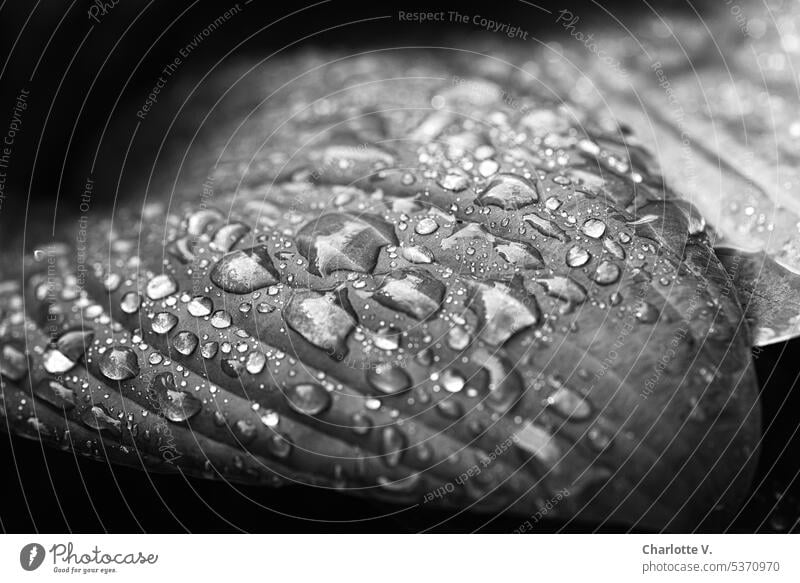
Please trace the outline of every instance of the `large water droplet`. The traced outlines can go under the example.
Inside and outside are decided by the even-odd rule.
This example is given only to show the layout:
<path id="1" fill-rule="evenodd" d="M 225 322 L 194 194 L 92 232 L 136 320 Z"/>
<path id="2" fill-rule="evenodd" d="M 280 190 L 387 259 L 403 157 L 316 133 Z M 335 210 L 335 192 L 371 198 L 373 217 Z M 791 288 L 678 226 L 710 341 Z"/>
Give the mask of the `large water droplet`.
<path id="1" fill-rule="evenodd" d="M 606 250 L 618 259 L 623 260 L 625 259 L 626 255 L 624 248 L 616 241 L 609 237 L 603 238 L 603 245 Z"/>
<path id="2" fill-rule="evenodd" d="M 136 353 L 130 348 L 125 346 L 115 345 L 108 349 L 100 356 L 99 363 L 99 367 L 101 372 L 107 379 L 120 381 L 127 380 L 136 377 L 140 372 L 138 359 Z"/>
<path id="3" fill-rule="evenodd" d="M 568 387 L 555 377 L 550 377 L 547 382 L 554 390 L 547 398 L 547 405 L 564 417 L 572 421 L 581 421 L 589 418 L 592 414 L 592 409 L 589 403 L 584 397 Z"/>
<path id="4" fill-rule="evenodd" d="M 13 381 L 19 381 L 24 377 L 28 370 L 28 361 L 25 353 L 14 346 L 10 344 L 5 344 L 0 351 L 0 374 Z"/>
<path id="5" fill-rule="evenodd" d="M 555 276 L 550 278 L 541 278 L 536 280 L 537 283 L 543 285 L 548 295 L 555 297 L 571 304 L 580 304 L 584 302 L 587 296 L 585 288 L 574 280 L 570 278 L 562 276 Z"/>
<path id="6" fill-rule="evenodd" d="M 324 215 L 306 224 L 298 233 L 296 242 L 298 250 L 309 262 L 309 271 L 314 274 L 324 276 L 339 270 L 370 273 L 374 270 L 381 248 L 387 245 L 397 245 L 398 241 L 392 226 L 378 216 L 366 214 L 356 216 L 346 213 L 333 213 Z"/>
<path id="7" fill-rule="evenodd" d="M 575 245 L 568 249 L 566 256 L 566 264 L 570 267 L 576 268 L 584 265 L 589 262 L 591 256 L 588 251 L 577 245 Z"/>
<path id="8" fill-rule="evenodd" d="M 165 274 L 160 274 L 152 278 L 148 283 L 146 287 L 147 296 L 154 301 L 162 299 L 177 292 L 178 288 L 176 281 L 169 275 Z"/>
<path id="9" fill-rule="evenodd" d="M 548 237 L 554 238 L 565 243 L 569 238 L 564 230 L 559 227 L 555 222 L 540 216 L 534 213 L 524 215 L 523 219 L 530 224 L 537 231 L 541 234 Z"/>
<path id="10" fill-rule="evenodd" d="M 606 224 L 601 220 L 594 218 L 590 218 L 584 222 L 581 228 L 582 232 L 587 236 L 593 238 L 598 239 L 603 236 L 606 230 Z"/>
<path id="11" fill-rule="evenodd" d="M 46 371 L 51 374 L 58 375 L 65 373 L 76 366 L 76 362 L 70 359 L 65 355 L 56 349 L 49 349 L 42 355 L 42 363 L 45 370 Z"/>
<path id="12" fill-rule="evenodd" d="M 130 291 L 123 295 L 120 301 L 120 309 L 127 314 L 134 314 L 139 310 L 141 303 L 141 296 L 136 292 Z"/>
<path id="13" fill-rule="evenodd" d="M 594 281 L 600 285 L 609 285 L 615 283 L 619 279 L 621 272 L 619 266 L 612 262 L 603 260 L 598 266 L 594 275 Z"/>
<path id="14" fill-rule="evenodd" d="M 446 190 L 456 192 L 460 192 L 467 189 L 470 184 L 470 178 L 468 174 L 462 170 L 457 168 L 451 168 L 442 176 L 437 179 L 437 183 Z"/>
<path id="15" fill-rule="evenodd" d="M 518 403 L 522 396 L 523 390 L 521 379 L 506 358 L 500 356 L 496 353 L 480 347 L 471 354 L 471 361 L 485 370 L 489 377 L 488 384 L 489 393 L 485 403 L 494 410 L 500 413 L 505 413 L 509 411 Z"/>
<path id="16" fill-rule="evenodd" d="M 235 251 L 224 256 L 215 266 L 210 275 L 211 281 L 218 287 L 230 293 L 241 294 L 249 293 L 254 291 L 279 282 L 279 275 L 272 262 L 266 245 L 260 245 L 249 249 Z"/>
<path id="17" fill-rule="evenodd" d="M 420 220 L 416 225 L 414 230 L 417 234 L 424 235 L 429 235 L 437 231 L 439 227 L 438 223 L 433 218 L 429 217 L 425 217 Z"/>
<path id="18" fill-rule="evenodd" d="M 204 317 L 209 315 L 213 309 L 213 303 L 210 298 L 203 296 L 196 296 L 191 299 L 187 305 L 187 310 L 193 317 Z"/>
<path id="19" fill-rule="evenodd" d="M 408 390 L 411 386 L 411 380 L 407 373 L 397 365 L 389 363 L 383 363 L 369 369 L 367 373 L 367 380 L 373 388 L 385 394 L 396 394 Z"/>
<path id="20" fill-rule="evenodd" d="M 502 244 L 497 244 L 496 250 L 504 260 L 522 269 L 541 269 L 546 266 L 540 251 L 528 243 L 516 242 L 509 242 Z"/>
<path id="21" fill-rule="evenodd" d="M 81 415 L 81 420 L 84 424 L 92 429 L 99 431 L 105 431 L 114 435 L 121 435 L 121 421 L 110 416 L 103 406 L 99 405 L 95 405 L 85 409 Z"/>
<path id="22" fill-rule="evenodd" d="M 284 319 L 291 328 L 312 344 L 327 351 L 329 355 L 336 357 L 343 357 L 347 353 L 346 340 L 355 325 L 355 320 L 347 296 L 346 288 L 338 291 L 321 294 L 314 292 L 296 292 L 283 310 Z"/>
<path id="23" fill-rule="evenodd" d="M 476 201 L 480 204 L 497 206 L 506 210 L 516 210 L 538 201 L 539 197 L 535 184 L 521 176 L 505 173 L 497 175 L 480 195 Z"/>
<path id="24" fill-rule="evenodd" d="M 392 273 L 385 278 L 373 296 L 376 301 L 389 308 L 397 310 L 419 320 L 425 319 L 433 315 L 439 308 L 443 300 L 445 292 L 445 287 L 441 282 L 428 272 L 413 268 L 409 268 Z"/>
<path id="25" fill-rule="evenodd" d="M 539 312 L 537 303 L 533 296 L 527 296 L 525 303 L 513 295 L 509 286 L 500 282 L 476 282 L 471 285 L 469 306 L 479 318 L 479 334 L 484 341 L 495 346 L 503 344 L 512 336 L 521 330 L 537 324 L 539 319 Z"/>
<path id="26" fill-rule="evenodd" d="M 532 421 L 527 421 L 520 430 L 515 433 L 515 443 L 522 449 L 534 455 L 537 459 L 548 467 L 552 467 L 558 460 L 561 454 L 560 449 L 556 443 L 554 437 L 544 429 L 536 425 Z"/>
<path id="27" fill-rule="evenodd" d="M 465 385 L 465 379 L 460 373 L 450 370 L 446 370 L 441 376 L 440 381 L 443 388 L 447 391 L 453 393 L 461 392 Z"/>
<path id="28" fill-rule="evenodd" d="M 85 352 L 94 339 L 94 332 L 90 330 L 72 330 L 64 332 L 57 340 L 56 346 L 61 353 L 71 360 L 77 362 L 84 356 Z"/>
<path id="29" fill-rule="evenodd" d="M 413 245 L 415 246 L 401 247 L 400 249 L 400 253 L 403 258 L 411 263 L 420 264 L 429 264 L 433 262 L 434 256 L 430 250 L 421 245 Z"/>
<path id="30" fill-rule="evenodd" d="M 318 384 L 308 383 L 303 383 L 287 388 L 286 395 L 290 405 L 294 409 L 299 412 L 307 415 L 316 416 L 321 414 L 329 408 L 332 402 L 331 396 L 325 388 Z"/>
<path id="31" fill-rule="evenodd" d="M 182 355 L 187 356 L 191 355 L 197 347 L 199 341 L 197 336 L 193 333 L 188 331 L 181 331 L 173 337 L 172 344 L 173 348 Z"/>
<path id="32" fill-rule="evenodd" d="M 177 325 L 178 319 L 176 315 L 170 312 L 159 312 L 154 317 L 151 323 L 151 327 L 154 332 L 158 334 L 167 334 Z"/>
<path id="33" fill-rule="evenodd" d="M 157 407 L 157 411 L 171 422 L 183 422 L 196 415 L 202 408 L 201 402 L 188 392 L 176 390 L 175 380 L 172 373 L 167 372 L 156 374 L 148 390 L 148 394 Z"/>
<path id="34" fill-rule="evenodd" d="M 461 225 L 459 229 L 454 232 L 448 237 L 441 241 L 441 248 L 445 250 L 453 248 L 458 248 L 462 245 L 468 244 L 474 240 L 484 243 L 493 243 L 495 238 L 483 225 L 476 223 L 467 223 Z"/>

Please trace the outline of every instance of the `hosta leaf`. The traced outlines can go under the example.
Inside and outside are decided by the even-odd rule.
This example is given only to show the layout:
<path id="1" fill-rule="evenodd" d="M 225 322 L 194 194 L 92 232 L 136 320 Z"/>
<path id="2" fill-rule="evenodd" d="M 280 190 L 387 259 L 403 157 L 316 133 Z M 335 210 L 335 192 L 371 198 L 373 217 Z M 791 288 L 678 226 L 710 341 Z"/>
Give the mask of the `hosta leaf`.
<path id="1" fill-rule="evenodd" d="M 458 483 L 438 504 L 474 511 L 538 512 L 556 492 L 567 492 L 554 517 L 678 530 L 727 521 L 749 489 L 759 437 L 759 404 L 741 309 L 705 233 L 649 172 L 613 157 L 568 107 L 528 94 L 518 102 L 506 100 L 494 73 L 465 85 L 440 81 L 473 67 L 456 59 L 437 62 L 400 54 L 336 61 L 328 71 L 301 78 L 270 110 L 243 126 L 217 167 L 220 188 L 211 207 L 198 208 L 196 189 L 179 185 L 165 221 L 148 220 L 167 211 L 164 201 L 122 209 L 92 230 L 86 247 L 89 268 L 81 285 L 69 252 L 53 268 L 38 255 L 27 261 L 24 282 L 13 278 L 2 289 L 0 372 L 10 391 L 3 410 L 13 430 L 62 446 L 64 431 L 74 426 L 87 436 L 85 453 L 142 466 L 265 484 L 299 481 L 400 502 L 427 503 L 430 491 Z M 410 86 L 422 105 L 392 104 L 394 91 Z M 262 130 L 276 118 L 284 121 L 265 150 Z M 217 155 L 208 151 L 189 165 L 213 167 Z M 285 172 L 276 152 L 292 152 L 291 172 Z M 263 79 L 246 89 L 257 95 L 275 81 Z M 426 73 L 397 81 L 411 65 Z"/>

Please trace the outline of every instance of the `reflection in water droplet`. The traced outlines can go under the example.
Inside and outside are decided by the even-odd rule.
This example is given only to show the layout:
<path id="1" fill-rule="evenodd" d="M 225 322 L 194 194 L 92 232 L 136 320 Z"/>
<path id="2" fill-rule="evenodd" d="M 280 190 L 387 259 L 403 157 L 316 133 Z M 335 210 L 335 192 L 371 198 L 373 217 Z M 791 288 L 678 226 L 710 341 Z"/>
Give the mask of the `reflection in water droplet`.
<path id="1" fill-rule="evenodd" d="M 568 241 L 569 238 L 563 229 L 562 229 L 553 221 L 544 218 L 534 213 L 523 216 L 523 220 L 527 222 L 542 235 L 564 242 Z"/>
<path id="2" fill-rule="evenodd" d="M 383 281 L 373 297 L 378 303 L 388 308 L 396 310 L 420 320 L 430 317 L 438 310 L 444 297 L 445 287 L 440 281 L 428 272 L 414 268 L 409 268 L 391 273 Z"/>
<path id="3" fill-rule="evenodd" d="M 438 223 L 434 219 L 429 217 L 425 217 L 418 222 L 415 227 L 415 233 L 422 235 L 428 235 L 433 233 L 437 231 L 439 227 Z"/>
<path id="4" fill-rule="evenodd" d="M 590 260 L 591 256 L 588 251 L 576 245 L 567 250 L 566 257 L 566 262 L 568 266 L 573 268 L 583 266 Z"/>
<path id="5" fill-rule="evenodd" d="M 373 367 L 367 371 L 367 379 L 371 386 L 382 393 L 389 395 L 396 394 L 408 390 L 411 386 L 411 380 L 407 373 L 397 365 L 389 363 L 384 363 Z"/>
<path id="6" fill-rule="evenodd" d="M 283 315 L 286 322 L 292 329 L 312 344 L 327 351 L 331 356 L 337 357 L 345 355 L 347 351 L 346 340 L 356 324 L 352 316 L 346 289 L 322 295 L 315 292 L 296 292 L 283 310 Z"/>
<path id="7" fill-rule="evenodd" d="M 279 276 L 272 262 L 266 245 L 261 245 L 245 250 L 235 251 L 224 256 L 215 266 L 210 275 L 211 281 L 218 287 L 227 292 L 238 294 L 244 294 L 279 283 Z"/>
<path id="8" fill-rule="evenodd" d="M 286 396 L 291 407 L 297 411 L 304 414 L 314 416 L 320 415 L 328 409 L 332 402 L 331 396 L 320 384 L 304 383 L 289 387 L 286 391 Z"/>
<path id="9" fill-rule="evenodd" d="M 400 248 L 400 253 L 403 258 L 411 263 L 420 264 L 429 264 L 433 262 L 434 256 L 432 252 L 424 246 L 417 245 Z"/>
<path id="10" fill-rule="evenodd" d="M 99 360 L 99 367 L 102 374 L 108 379 L 121 381 L 130 379 L 135 377 L 140 373 L 138 358 L 132 349 L 124 346 L 114 345 L 105 351 L 101 356 Z"/>
<path id="11" fill-rule="evenodd" d="M 183 422 L 197 414 L 202 408 L 201 402 L 192 395 L 184 391 L 177 391 L 173 373 L 166 372 L 155 375 L 147 393 L 162 416 L 172 422 Z"/>
<path id="12" fill-rule="evenodd" d="M 28 361 L 25 353 L 20 350 L 15 346 L 6 343 L 0 352 L 0 374 L 13 381 L 19 381 L 24 377 L 28 370 Z"/>
<path id="13" fill-rule="evenodd" d="M 438 179 L 437 182 L 441 187 L 447 190 L 455 192 L 460 192 L 468 188 L 470 183 L 470 178 L 468 174 L 462 170 L 457 168 L 453 168 L 448 170 L 445 174 Z"/>
<path id="14" fill-rule="evenodd" d="M 193 317 L 204 317 L 209 315 L 213 309 L 213 303 L 210 298 L 203 296 L 196 296 L 191 299 L 187 305 L 187 310 Z"/>
<path id="15" fill-rule="evenodd" d="M 124 313 L 129 314 L 135 313 L 139 310 L 141 302 L 141 296 L 137 293 L 132 291 L 124 294 L 120 301 L 120 308 Z"/>
<path id="16" fill-rule="evenodd" d="M 584 222 L 581 228 L 582 232 L 587 236 L 592 238 L 599 239 L 605 233 L 606 225 L 602 220 L 591 218 Z"/>
<path id="17" fill-rule="evenodd" d="M 212 315 L 210 321 L 211 325 L 215 328 L 220 329 L 224 329 L 230 327 L 232 323 L 232 319 L 230 314 L 224 310 L 216 310 Z"/>
<path id="18" fill-rule="evenodd" d="M 173 278 L 166 274 L 161 274 L 152 278 L 148 283 L 146 287 L 147 296 L 152 300 L 157 301 L 175 293 L 178 289 L 177 284 Z"/>
<path id="19" fill-rule="evenodd" d="M 65 373 L 75 367 L 77 363 L 70 359 L 58 350 L 54 349 L 49 349 L 42 355 L 42 363 L 44 370 L 51 374 L 58 375 Z"/>
<path id="20" fill-rule="evenodd" d="M 178 321 L 177 316 L 169 312 L 159 312 L 154 317 L 151 323 L 151 327 L 154 332 L 158 334 L 166 334 L 172 330 L 177 325 Z"/>
<path id="21" fill-rule="evenodd" d="M 185 356 L 191 355 L 195 350 L 199 341 L 197 336 L 191 332 L 187 331 L 181 331 L 173 337 L 172 344 L 173 348 L 179 353 Z"/>
<path id="22" fill-rule="evenodd" d="M 201 355 L 206 359 L 210 359 L 215 357 L 218 351 L 219 346 L 217 342 L 211 341 L 203 344 L 201 348 Z"/>
<path id="23" fill-rule="evenodd" d="M 442 375 L 440 381 L 445 390 L 452 393 L 460 392 L 465 387 L 465 380 L 461 374 L 447 369 Z"/>
<path id="24" fill-rule="evenodd" d="M 540 200 L 535 184 L 521 176 L 506 173 L 497 175 L 480 195 L 476 201 L 480 204 L 497 206 L 505 210 L 516 210 L 529 205 Z"/>
<path id="25" fill-rule="evenodd" d="M 537 459 L 548 467 L 552 467 L 559 458 L 561 454 L 560 449 L 556 443 L 554 437 L 544 429 L 536 425 L 532 421 L 527 421 L 519 431 L 515 435 L 515 442 L 518 447 L 534 455 Z"/>
<path id="26" fill-rule="evenodd" d="M 624 249 L 621 245 L 610 237 L 603 238 L 603 245 L 605 249 L 615 257 L 620 260 L 624 260 L 626 256 Z"/>
<path id="27" fill-rule="evenodd" d="M 598 266 L 594 275 L 594 281 L 600 285 L 609 285 L 615 283 L 619 279 L 621 272 L 620 268 L 615 263 L 604 260 Z"/>

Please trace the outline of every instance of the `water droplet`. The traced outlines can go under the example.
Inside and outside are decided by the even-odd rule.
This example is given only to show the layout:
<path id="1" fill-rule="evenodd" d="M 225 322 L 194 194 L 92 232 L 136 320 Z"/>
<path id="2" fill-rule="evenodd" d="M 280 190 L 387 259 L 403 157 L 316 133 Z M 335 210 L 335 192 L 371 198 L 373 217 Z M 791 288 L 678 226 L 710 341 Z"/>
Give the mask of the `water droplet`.
<path id="1" fill-rule="evenodd" d="M 229 293 L 240 294 L 249 293 L 279 282 L 279 275 L 272 262 L 265 244 L 248 249 L 235 251 L 224 256 L 215 266 L 210 275 L 211 281 L 219 288 Z"/>
<path id="2" fill-rule="evenodd" d="M 495 237 L 483 225 L 475 223 L 465 223 L 448 237 L 442 240 L 440 244 L 442 249 L 446 250 L 453 248 L 458 248 L 463 245 L 475 241 L 487 244 L 495 242 Z"/>
<path id="3" fill-rule="evenodd" d="M 392 395 L 408 390 L 411 386 L 411 380 L 407 373 L 397 365 L 389 363 L 382 363 L 367 370 L 367 380 L 373 388 L 385 394 Z"/>
<path id="4" fill-rule="evenodd" d="M 574 268 L 582 266 L 589 262 L 591 256 L 588 251 L 579 246 L 575 245 L 568 249 L 566 256 L 566 262 L 568 266 Z"/>
<path id="5" fill-rule="evenodd" d="M 536 231 L 545 236 L 556 239 L 565 243 L 569 238 L 564 230 L 559 227 L 555 222 L 544 218 L 534 213 L 524 215 L 523 219 L 530 224 Z"/>
<path id="6" fill-rule="evenodd" d="M 565 418 L 574 421 L 581 421 L 589 418 L 592 414 L 592 408 L 588 401 L 581 395 L 566 386 L 559 380 L 554 377 L 549 377 L 548 384 L 555 389 L 547 398 L 547 405 Z"/>
<path id="7" fill-rule="evenodd" d="M 99 431 L 106 431 L 115 435 L 121 435 L 121 421 L 110 416 L 104 408 L 100 405 L 94 405 L 84 410 L 81 416 L 81 421 L 90 428 Z"/>
<path id="8" fill-rule="evenodd" d="M 485 402 L 491 408 L 500 413 L 505 413 L 509 411 L 518 403 L 522 396 L 523 390 L 521 379 L 506 358 L 484 348 L 478 348 L 471 356 L 471 361 L 485 370 L 489 377 L 488 386 L 489 394 Z"/>
<path id="9" fill-rule="evenodd" d="M 138 359 L 135 353 L 131 348 L 124 346 L 114 345 L 103 353 L 99 360 L 99 367 L 102 374 L 107 378 L 111 380 L 123 381 L 136 377 L 140 372 Z"/>
<path id="10" fill-rule="evenodd" d="M 606 230 L 606 224 L 601 220 L 594 218 L 590 218 L 584 222 L 581 228 L 582 232 L 587 236 L 593 238 L 598 239 L 603 236 Z"/>
<path id="11" fill-rule="evenodd" d="M 146 287 L 147 296 L 154 301 L 162 299 L 177 292 L 178 288 L 176 281 L 169 275 L 165 274 L 161 274 L 152 278 L 148 283 Z"/>
<path id="12" fill-rule="evenodd" d="M 215 357 L 218 351 L 219 345 L 216 341 L 212 341 L 206 342 L 201 346 L 201 355 L 206 359 L 210 359 Z"/>
<path id="13" fill-rule="evenodd" d="M 127 314 L 134 314 L 139 310 L 141 303 L 141 296 L 137 293 L 132 291 L 124 294 L 120 301 L 120 309 Z"/>
<path id="14" fill-rule="evenodd" d="M 484 341 L 495 346 L 503 344 L 512 336 L 521 330 L 537 324 L 539 320 L 539 311 L 534 296 L 527 296 L 525 303 L 513 295 L 510 288 L 506 284 L 499 282 L 477 282 L 471 285 L 469 306 L 479 318 L 479 334 Z"/>
<path id="15" fill-rule="evenodd" d="M 504 260 L 522 269 L 541 269 L 546 267 L 540 251 L 528 243 L 518 242 L 509 242 L 504 244 L 500 244 L 496 246 L 496 250 Z"/>
<path id="16" fill-rule="evenodd" d="M 539 284 L 543 285 L 548 295 L 555 297 L 571 304 L 580 304 L 584 302 L 587 296 L 585 288 L 574 280 L 570 278 L 562 276 L 555 276 L 550 278 L 541 278 L 536 280 Z"/>
<path id="17" fill-rule="evenodd" d="M 468 188 L 470 184 L 470 178 L 468 174 L 462 170 L 457 168 L 450 168 L 444 175 L 437 179 L 437 183 L 446 190 L 456 192 L 460 192 Z"/>
<path id="18" fill-rule="evenodd" d="M 407 261 L 417 264 L 429 264 L 433 262 L 434 256 L 430 250 L 421 245 L 413 245 L 415 246 L 401 247 L 400 251 L 401 256 Z"/>
<path id="19" fill-rule="evenodd" d="M 148 390 L 148 394 L 158 409 L 159 413 L 171 422 L 183 422 L 195 416 L 202 408 L 201 402 L 188 392 L 176 390 L 173 373 L 165 372 L 155 375 Z"/>
<path id="20" fill-rule="evenodd" d="M 594 275 L 594 281 L 600 285 L 609 285 L 615 283 L 619 279 L 621 272 L 619 266 L 612 262 L 604 260 L 598 266 Z"/>
<path id="21" fill-rule="evenodd" d="M 623 260 L 625 259 L 626 255 L 624 248 L 617 242 L 609 237 L 603 238 L 603 245 L 606 250 L 611 254 L 618 259 Z"/>
<path id="22" fill-rule="evenodd" d="M 262 314 L 272 313 L 275 309 L 275 307 L 270 304 L 265 302 L 262 302 L 257 305 L 257 311 Z"/>
<path id="23" fill-rule="evenodd" d="M 453 326 L 448 330 L 447 343 L 450 348 L 454 350 L 459 351 L 466 349 L 469 345 L 471 341 L 471 337 L 468 331 L 462 326 Z"/>
<path id="24" fill-rule="evenodd" d="M 477 204 L 497 206 L 505 210 L 516 210 L 529 205 L 539 200 L 539 196 L 535 185 L 524 177 L 513 174 L 504 173 L 497 175 L 480 195 L 477 200 Z"/>
<path id="25" fill-rule="evenodd" d="M 280 423 L 281 418 L 278 412 L 272 409 L 266 409 L 260 416 L 260 420 L 264 426 L 273 429 L 277 427 Z"/>
<path id="26" fill-rule="evenodd" d="M 648 302 L 644 301 L 640 301 L 635 308 L 635 315 L 638 320 L 644 323 L 653 323 L 658 319 L 659 315 L 658 309 Z"/>
<path id="27" fill-rule="evenodd" d="M 398 349 L 400 345 L 400 331 L 393 327 L 381 327 L 373 336 L 373 342 L 376 347 L 382 350 L 389 351 L 393 351 Z"/>
<path id="28" fill-rule="evenodd" d="M 422 235 L 428 235 L 433 233 L 438 230 L 439 226 L 437 222 L 433 218 L 425 217 L 418 222 L 415 227 L 415 233 Z"/>
<path id="29" fill-rule="evenodd" d="M 211 315 L 210 322 L 213 327 L 217 329 L 224 329 L 230 327 L 232 323 L 232 318 L 230 314 L 224 310 L 217 310 Z"/>
<path id="30" fill-rule="evenodd" d="M 239 419 L 233 426 L 233 431 L 238 440 L 244 444 L 248 444 L 254 440 L 258 433 L 257 426 L 251 421 L 243 419 Z"/>
<path id="31" fill-rule="evenodd" d="M 331 396 L 320 384 L 304 383 L 287 388 L 286 395 L 291 407 L 297 411 L 304 414 L 314 416 L 320 415 L 330 407 L 332 402 Z"/>
<path id="32" fill-rule="evenodd" d="M 249 354 L 246 361 L 245 367 L 248 373 L 255 375 L 260 374 L 264 369 L 267 362 L 266 355 L 260 351 L 254 351 Z"/>
<path id="33" fill-rule="evenodd" d="M 50 349 L 45 352 L 42 358 L 42 363 L 45 370 L 46 371 L 51 374 L 58 375 L 65 373 L 75 367 L 76 363 L 58 350 L 54 349 Z"/>
<path id="34" fill-rule="evenodd" d="M 355 326 L 355 322 L 347 294 L 347 290 L 343 289 L 325 294 L 301 291 L 295 292 L 282 312 L 287 325 L 312 344 L 326 351 L 333 357 L 342 357 L 347 353 L 346 340 Z"/>
<path id="35" fill-rule="evenodd" d="M 92 342 L 94 338 L 94 332 L 90 330 L 84 330 L 72 330 L 64 332 L 57 340 L 56 345 L 59 351 L 69 359 L 76 362 L 80 360 L 84 355 L 87 348 Z"/>
<path id="36" fill-rule="evenodd" d="M 215 209 L 202 209 L 190 215 L 187 220 L 187 230 L 188 234 L 197 237 L 211 231 L 218 224 L 224 220 L 222 213 Z"/>
<path id="37" fill-rule="evenodd" d="M 187 305 L 187 310 L 193 317 L 204 317 L 209 315 L 213 309 L 213 303 L 210 298 L 203 296 L 196 296 L 191 299 Z"/>
<path id="38" fill-rule="evenodd" d="M 154 317 L 151 323 L 151 327 L 154 332 L 158 334 L 167 334 L 177 325 L 178 319 L 176 315 L 170 312 L 159 312 Z"/>
<path id="39" fill-rule="evenodd" d="M 398 241 L 392 226 L 378 216 L 366 214 L 356 216 L 346 213 L 333 213 L 324 215 L 308 223 L 298 232 L 296 244 L 299 251 L 308 261 L 308 269 L 312 274 L 324 276 L 340 270 L 370 273 L 374 270 L 381 248 L 387 245 L 397 245 Z"/>
<path id="40" fill-rule="evenodd" d="M 245 224 L 236 222 L 221 227 L 216 233 L 211 243 L 212 247 L 224 252 L 228 252 L 249 232 L 250 228 Z"/>
<path id="41" fill-rule="evenodd" d="M 442 375 L 440 381 L 445 390 L 452 393 L 460 392 L 465 387 L 465 379 L 461 374 L 447 369 Z"/>
<path id="42" fill-rule="evenodd" d="M 499 164 L 494 160 L 488 159 L 480 162 L 478 166 L 478 172 L 482 177 L 487 178 L 493 175 L 498 172 L 499 168 Z"/>
<path id="43" fill-rule="evenodd" d="M 373 428 L 373 424 L 370 418 L 365 413 L 358 412 L 353 415 L 351 419 L 352 425 L 352 431 L 357 435 L 366 435 Z"/>
<path id="44" fill-rule="evenodd" d="M 377 302 L 388 308 L 397 310 L 419 320 L 425 319 L 433 315 L 439 308 L 444 298 L 445 286 L 436 278 L 428 272 L 412 268 L 395 271 L 385 278 L 373 296 Z"/>
<path id="45" fill-rule="evenodd" d="M 187 356 L 191 355 L 195 350 L 199 341 L 197 336 L 191 332 L 187 331 L 181 331 L 173 337 L 172 344 L 173 348 L 182 355 Z"/>
<path id="46" fill-rule="evenodd" d="M 560 449 L 556 443 L 554 438 L 549 432 L 529 421 L 527 421 L 523 427 L 515 433 L 515 442 L 517 446 L 526 451 L 533 454 L 536 458 L 548 467 L 552 467 L 558 460 L 561 454 Z"/>
<path id="47" fill-rule="evenodd" d="M 406 437 L 400 430 L 393 426 L 387 426 L 381 431 L 380 438 L 380 452 L 383 457 L 383 462 L 389 467 L 397 467 L 401 462 L 406 446 Z"/>

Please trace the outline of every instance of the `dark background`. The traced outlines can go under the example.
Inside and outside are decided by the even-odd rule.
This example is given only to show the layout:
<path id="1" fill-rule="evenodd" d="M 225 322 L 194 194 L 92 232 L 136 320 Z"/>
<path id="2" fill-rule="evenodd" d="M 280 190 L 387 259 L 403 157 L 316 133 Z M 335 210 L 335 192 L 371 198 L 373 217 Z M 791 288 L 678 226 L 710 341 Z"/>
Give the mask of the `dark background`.
<path id="1" fill-rule="evenodd" d="M 91 213 L 104 213 L 113 202 L 125 150 L 136 118 L 129 113 L 141 104 L 161 70 L 190 39 L 234 3 L 122 0 L 95 24 L 86 15 L 92 1 L 42 1 L 36 8 L 26 0 L 11 0 L 0 11 L 0 127 L 10 119 L 14 98 L 22 87 L 31 91 L 22 129 L 15 142 L 0 220 L 0 244 L 9 256 L 47 236 L 55 216 L 57 223 L 76 213 L 91 159 L 97 156 L 95 196 Z M 145 474 L 43 450 L 39 444 L 0 434 L 0 529 L 10 532 L 117 532 L 248 531 L 252 532 L 373 531 L 414 532 L 425 529 L 510 531 L 519 525 L 519 517 L 500 517 L 487 524 L 487 518 L 410 509 L 382 519 L 367 519 L 399 511 L 396 507 L 299 486 L 277 490 L 233 487 L 227 484 Z M 195 82 L 211 64 L 253 33 L 257 33 L 229 58 L 262 57 L 303 37 L 337 25 L 405 10 L 454 10 L 519 24 L 533 34 L 546 36 L 553 23 L 523 1 L 438 4 L 405 2 L 364 4 L 334 0 L 309 9 L 259 33 L 265 24 L 313 3 L 252 2 L 246 9 L 247 18 L 236 18 L 203 41 L 180 70 L 180 81 Z M 796 380 L 800 373 L 799 340 L 763 349 L 755 362 L 763 390 L 765 434 L 759 480 L 752 497 L 734 526 L 735 531 L 784 531 L 797 527 L 799 487 L 796 482 L 800 445 L 797 433 L 800 403 Z M 441 45 L 449 35 L 479 34 L 456 24 L 401 24 L 395 18 L 343 26 L 294 44 L 288 51 L 310 47 L 356 49 L 379 45 Z M 653 14 L 646 5 L 632 2 L 553 2 L 542 0 L 536 3 L 552 10 L 569 8 L 599 28 L 609 19 L 604 8 L 630 25 Z M 145 124 L 150 136 L 160 137 L 174 113 L 165 101 Z M 150 164 L 147 134 L 143 135 L 131 165 Z M 658 12 L 689 12 L 686 2 L 658 2 Z M 541 522 L 542 530 L 552 530 L 560 525 Z M 710 2 L 694 2 L 695 9 L 707 7 Z M 571 525 L 584 531 L 589 525 Z"/>

